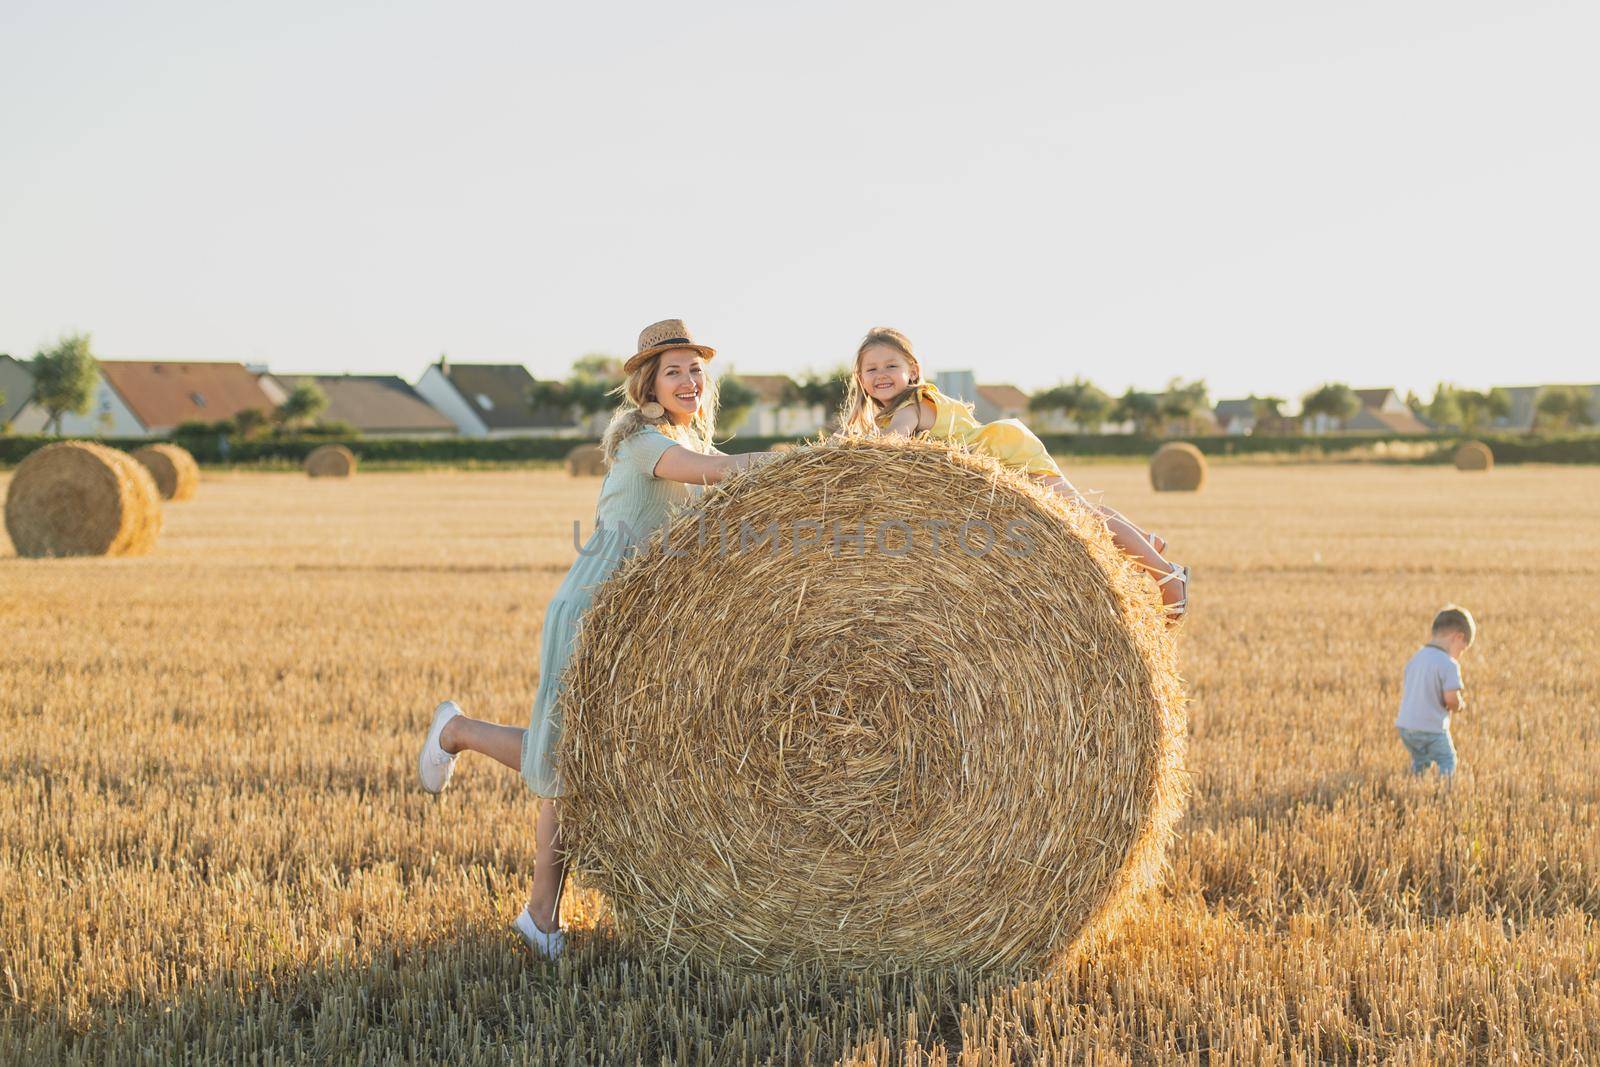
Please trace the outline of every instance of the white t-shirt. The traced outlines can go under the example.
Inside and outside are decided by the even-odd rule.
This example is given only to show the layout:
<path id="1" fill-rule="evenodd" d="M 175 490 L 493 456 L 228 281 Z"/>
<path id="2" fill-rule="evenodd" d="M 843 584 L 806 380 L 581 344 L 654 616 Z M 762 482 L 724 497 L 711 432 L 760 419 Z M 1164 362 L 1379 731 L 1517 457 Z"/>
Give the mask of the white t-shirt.
<path id="1" fill-rule="evenodd" d="M 1444 693 L 1451 690 L 1460 690 L 1463 686 L 1459 664 L 1438 646 L 1425 645 L 1406 664 L 1399 713 L 1395 724 L 1398 728 L 1434 732 L 1448 732 L 1449 712 L 1444 703 Z"/>

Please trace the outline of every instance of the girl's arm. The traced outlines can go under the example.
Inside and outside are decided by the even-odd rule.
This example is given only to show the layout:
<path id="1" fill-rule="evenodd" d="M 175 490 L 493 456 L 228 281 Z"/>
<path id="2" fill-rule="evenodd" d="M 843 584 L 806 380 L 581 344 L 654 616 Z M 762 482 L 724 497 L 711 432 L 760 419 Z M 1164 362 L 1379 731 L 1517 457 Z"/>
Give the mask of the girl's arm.
<path id="1" fill-rule="evenodd" d="M 719 482 L 734 472 L 771 457 L 773 452 L 756 452 L 733 455 L 718 454 L 712 455 L 703 454 L 679 445 L 674 445 L 661 454 L 652 472 L 654 476 L 662 479 L 690 484 L 710 485 Z"/>
<path id="2" fill-rule="evenodd" d="M 907 403 L 893 414 L 886 425 L 880 432 L 912 436 L 931 427 L 937 417 L 934 405 L 926 399 L 922 399 L 915 403 Z"/>

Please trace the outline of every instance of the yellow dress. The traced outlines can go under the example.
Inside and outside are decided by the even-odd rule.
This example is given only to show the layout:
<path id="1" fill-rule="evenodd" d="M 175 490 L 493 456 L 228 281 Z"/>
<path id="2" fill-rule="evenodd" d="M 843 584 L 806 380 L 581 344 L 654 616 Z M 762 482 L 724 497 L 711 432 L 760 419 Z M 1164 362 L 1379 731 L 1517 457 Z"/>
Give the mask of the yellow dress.
<path id="1" fill-rule="evenodd" d="M 929 401 L 935 408 L 935 423 L 924 433 L 930 438 L 957 441 L 994 458 L 1009 468 L 1025 474 L 1060 478 L 1062 473 L 1038 437 L 1019 420 L 1009 418 L 985 424 L 977 421 L 970 405 L 942 394 L 932 383 L 922 383 L 913 395 L 877 417 L 877 424 L 883 428 L 898 409 L 914 399 Z"/>

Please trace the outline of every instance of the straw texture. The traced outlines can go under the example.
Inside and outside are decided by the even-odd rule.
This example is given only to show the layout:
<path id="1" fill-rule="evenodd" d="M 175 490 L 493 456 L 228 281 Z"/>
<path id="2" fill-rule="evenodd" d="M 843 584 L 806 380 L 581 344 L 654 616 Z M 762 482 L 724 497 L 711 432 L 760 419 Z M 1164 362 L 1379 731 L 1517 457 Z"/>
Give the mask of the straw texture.
<path id="1" fill-rule="evenodd" d="M 980 456 L 917 438 L 846 438 L 798 449 L 736 475 L 667 527 L 600 590 L 566 675 L 563 830 L 578 866 L 610 896 L 621 926 L 662 952 L 767 972 L 813 962 L 831 969 L 958 965 L 982 969 L 1043 966 L 1063 959 L 1093 931 L 1105 930 L 1159 871 L 1182 796 L 1183 695 L 1155 589 L 1111 544 L 1102 520 Z M 755 543 L 776 524 L 778 550 Z"/>
<path id="2" fill-rule="evenodd" d="M 603 450 L 599 445 L 585 444 L 572 449 L 566 456 L 566 465 L 569 475 L 576 477 L 595 477 L 604 476 L 608 469 Z"/>
<path id="3" fill-rule="evenodd" d="M 192 455 L 185 449 L 177 445 L 161 443 L 141 447 L 132 453 L 132 457 L 144 466 L 151 475 L 162 499 L 180 501 L 191 499 L 197 489 L 199 478 L 198 466 Z"/>
<path id="4" fill-rule="evenodd" d="M 1192 444 L 1185 442 L 1170 442 L 1161 446 L 1153 455 L 1150 462 L 1150 475 L 1153 488 L 1157 491 L 1196 491 L 1203 487 L 1207 472 L 1207 463 L 1202 453 Z"/>
<path id="5" fill-rule="evenodd" d="M 6 529 L 19 556 L 46 557 L 97 555 L 138 555 L 147 552 L 154 544 L 162 525 L 159 491 L 147 470 L 126 453 L 88 442 L 60 442 L 37 450 L 19 464 L 11 479 L 5 503 Z"/>
<path id="6" fill-rule="evenodd" d="M 1458 470 L 1475 472 L 1492 470 L 1494 462 L 1493 453 L 1486 444 L 1476 441 L 1469 441 L 1460 445 L 1454 454 L 1454 464 Z"/>
<path id="7" fill-rule="evenodd" d="M 305 467 L 307 474 L 312 477 L 350 477 L 356 472 L 357 458 L 345 445 L 327 444 L 314 449 L 306 458 Z"/>

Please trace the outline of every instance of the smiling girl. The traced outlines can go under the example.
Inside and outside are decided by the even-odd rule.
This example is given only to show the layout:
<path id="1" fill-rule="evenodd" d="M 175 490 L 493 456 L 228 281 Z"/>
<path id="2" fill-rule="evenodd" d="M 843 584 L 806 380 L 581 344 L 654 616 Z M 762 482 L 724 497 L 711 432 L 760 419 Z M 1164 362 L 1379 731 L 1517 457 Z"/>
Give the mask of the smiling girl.
<path id="1" fill-rule="evenodd" d="M 1186 613 L 1188 571 L 1162 557 L 1165 544 L 1142 530 L 1113 509 L 1089 502 L 1064 476 L 1038 437 L 1016 418 L 979 424 L 969 405 L 945 395 L 924 379 L 909 338 L 895 329 L 880 327 L 871 330 L 859 347 L 841 428 L 846 433 L 893 433 L 907 436 L 918 435 L 958 442 L 994 458 L 1008 468 L 1036 479 L 1053 491 L 1103 515 L 1116 545 L 1155 579 L 1167 617 L 1174 623 Z"/>

